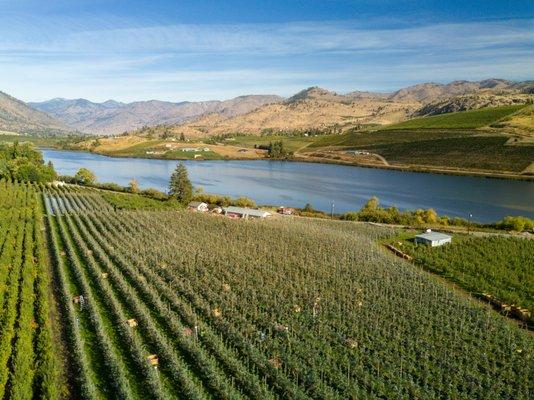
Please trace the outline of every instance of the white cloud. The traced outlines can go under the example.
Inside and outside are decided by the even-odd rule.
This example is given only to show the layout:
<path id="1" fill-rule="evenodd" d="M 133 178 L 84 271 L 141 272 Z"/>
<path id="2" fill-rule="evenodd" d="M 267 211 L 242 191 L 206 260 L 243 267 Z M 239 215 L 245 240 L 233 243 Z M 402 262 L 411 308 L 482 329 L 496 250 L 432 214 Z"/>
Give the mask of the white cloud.
<path id="1" fill-rule="evenodd" d="M 132 21 L 110 18 L 45 19 L 37 18 L 3 20 L 0 16 L 0 89 L 27 100 L 36 100 L 51 97 L 88 97 L 95 100 L 114 98 L 126 101 L 153 98 L 173 100 L 225 98 L 240 94 L 256 92 L 289 95 L 306 86 L 318 84 L 342 91 L 358 89 L 377 90 L 390 90 L 401 85 L 427 80 L 476 79 L 493 76 L 517 79 L 533 78 L 534 72 L 534 20 L 518 20 L 426 25 L 388 29 L 372 29 L 355 21 L 313 23 L 269 24 L 145 26 Z"/>

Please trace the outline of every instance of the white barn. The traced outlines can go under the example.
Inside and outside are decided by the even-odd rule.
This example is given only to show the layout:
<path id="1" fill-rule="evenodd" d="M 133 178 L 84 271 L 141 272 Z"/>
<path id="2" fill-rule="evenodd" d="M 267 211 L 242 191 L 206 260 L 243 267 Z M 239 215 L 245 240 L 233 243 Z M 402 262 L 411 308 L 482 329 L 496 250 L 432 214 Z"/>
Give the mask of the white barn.
<path id="1" fill-rule="evenodd" d="M 426 232 L 415 236 L 415 243 L 419 243 L 427 245 L 434 247 L 441 246 L 452 242 L 452 236 L 445 234 L 437 232 L 428 231 Z"/>

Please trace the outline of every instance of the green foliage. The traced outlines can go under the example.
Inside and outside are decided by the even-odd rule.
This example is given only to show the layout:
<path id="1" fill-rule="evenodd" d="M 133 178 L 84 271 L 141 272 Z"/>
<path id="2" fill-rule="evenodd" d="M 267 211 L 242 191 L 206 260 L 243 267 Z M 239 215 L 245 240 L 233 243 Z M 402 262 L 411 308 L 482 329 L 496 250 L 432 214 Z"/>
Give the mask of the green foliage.
<path id="1" fill-rule="evenodd" d="M 55 180 L 57 176 L 55 171 L 52 165 L 44 163 L 41 152 L 36 149 L 31 143 L 25 143 L 21 144 L 15 142 L 12 144 L 0 144 L 0 178 L 7 178 L 19 181 L 42 182 L 49 182 Z"/>
<path id="2" fill-rule="evenodd" d="M 363 221 L 391 224 L 416 225 L 431 224 L 429 225 L 440 224 L 448 225 L 451 224 L 466 224 L 468 222 L 460 219 L 451 222 L 446 216 L 440 219 L 434 209 L 424 210 L 420 209 L 412 211 L 407 211 L 401 212 L 395 207 L 384 208 L 380 206 L 378 197 L 372 197 L 361 209 L 359 212 L 349 212 L 342 215 L 340 219 L 354 221 L 358 220 Z"/>
<path id="3" fill-rule="evenodd" d="M 74 177 L 77 181 L 79 183 L 85 185 L 91 185 L 95 183 L 96 181 L 96 177 L 93 172 L 86 168 L 80 168 L 76 173 Z"/>
<path id="4" fill-rule="evenodd" d="M 501 221 L 496 224 L 496 227 L 500 229 L 517 231 L 519 232 L 526 231 L 530 231 L 534 230 L 534 219 L 530 219 L 525 217 L 519 216 L 507 216 Z"/>
<path id="5" fill-rule="evenodd" d="M 138 180 L 132 179 L 129 183 L 128 188 L 129 192 L 134 194 L 139 192 L 139 185 L 137 181 Z"/>
<path id="6" fill-rule="evenodd" d="M 285 159 L 289 158 L 293 156 L 293 154 L 285 149 L 284 142 L 282 141 L 277 141 L 273 142 L 270 142 L 267 148 L 269 158 L 276 159 Z"/>
<path id="7" fill-rule="evenodd" d="M 456 112 L 421 118 L 416 118 L 397 124 L 387 126 L 381 129 L 388 130 L 413 129 L 462 129 L 477 128 L 489 125 L 521 109 L 525 105 L 512 105 L 492 108 L 485 108 L 461 112 Z"/>
<path id="8" fill-rule="evenodd" d="M 39 189 L 31 184 L 24 184 L 0 179 L 0 248 L 0 397 L 12 399 L 29 399 L 33 398 L 58 399 L 63 389 L 60 380 L 60 366 L 58 362 L 59 344 L 53 343 L 50 306 L 49 301 L 52 287 L 49 280 L 48 261 L 43 235 L 42 214 Z"/>
<path id="9" fill-rule="evenodd" d="M 177 199 L 180 203 L 185 205 L 189 203 L 193 196 L 193 188 L 188 176 L 187 168 L 183 163 L 179 163 L 179 164 L 171 176 L 170 181 L 169 190 L 169 194 Z"/>
<path id="10" fill-rule="evenodd" d="M 528 351 L 534 344 L 532 335 L 462 296 L 406 262 L 394 258 L 377 247 L 376 240 L 395 235 L 398 231 L 359 224 L 299 218 L 276 218 L 264 221 L 235 221 L 197 213 L 140 211 L 114 212 L 94 190 L 65 188 L 60 190 L 51 189 L 53 217 L 49 217 L 56 257 L 64 300 L 76 293 L 87 295 L 87 308 L 82 312 L 67 301 L 79 324 L 68 322 L 72 338 L 83 337 L 84 341 L 70 341 L 80 378 L 75 387 L 82 397 L 166 398 L 176 396 L 187 398 L 299 398 L 518 398 L 528 398 L 531 383 L 523 378 L 531 363 Z M 158 373 L 146 362 L 147 351 L 159 356 Z M 123 321 L 135 317 L 139 325 L 132 329 Z M 95 394 L 86 383 L 100 382 Z M 95 362 L 96 353 L 106 361 L 101 364 Z"/>
<path id="11" fill-rule="evenodd" d="M 256 207 L 256 203 L 251 199 L 246 197 L 239 197 L 234 201 L 234 205 L 240 207 L 245 207 L 252 208 Z"/>
<path id="12" fill-rule="evenodd" d="M 101 193 L 101 196 L 116 209 L 127 210 L 158 210 L 181 209 L 184 207 L 174 199 L 159 200 L 139 194 L 120 193 L 118 192 L 106 191 Z"/>
<path id="13" fill-rule="evenodd" d="M 413 256 L 416 263 L 421 264 L 427 269 L 442 275 L 458 284 L 467 290 L 476 293 L 488 293 L 508 304 L 516 304 L 534 311 L 534 275 L 531 270 L 534 265 L 534 241 L 521 238 L 491 237 L 470 237 L 462 235 L 454 235 L 452 244 L 435 248 L 422 245 L 416 245 L 409 241 L 405 241 L 402 247 L 403 251 Z"/>

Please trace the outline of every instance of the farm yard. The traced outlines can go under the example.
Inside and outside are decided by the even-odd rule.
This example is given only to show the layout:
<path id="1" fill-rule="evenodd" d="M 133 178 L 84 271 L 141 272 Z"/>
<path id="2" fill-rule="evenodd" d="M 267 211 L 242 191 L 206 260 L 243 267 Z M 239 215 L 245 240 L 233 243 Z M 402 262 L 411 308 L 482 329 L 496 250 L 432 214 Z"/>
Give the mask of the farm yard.
<path id="1" fill-rule="evenodd" d="M 70 186 L 58 188 L 2 183 L 2 193 L 18 190 L 21 197 L 37 199 L 36 193 L 42 191 L 43 208 L 35 201 L 34 210 L 45 210 L 46 236 L 51 252 L 53 283 L 58 295 L 61 333 L 67 367 L 64 378 L 71 392 L 82 398 L 233 398 L 370 398 L 491 398 L 530 399 L 534 340 L 531 333 L 502 317 L 479 302 L 466 298 L 417 268 L 385 252 L 376 242 L 397 234 L 397 230 L 338 221 L 283 218 L 262 221 L 234 220 L 178 211 L 116 211 L 97 190 Z M 10 388 L 16 386 L 21 376 L 9 372 Z M 11 302 L 4 302 L 3 310 L 20 310 Z"/>

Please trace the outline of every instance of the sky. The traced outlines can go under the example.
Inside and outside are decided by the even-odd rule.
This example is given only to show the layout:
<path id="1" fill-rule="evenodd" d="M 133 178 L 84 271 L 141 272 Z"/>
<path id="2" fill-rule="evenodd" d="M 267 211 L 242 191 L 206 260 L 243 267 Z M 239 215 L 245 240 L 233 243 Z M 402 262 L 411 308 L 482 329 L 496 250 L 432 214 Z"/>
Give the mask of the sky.
<path id="1" fill-rule="evenodd" d="M 455 80 L 477 80 L 496 77 L 514 80 L 534 80 L 534 1 L 486 1 L 292 0 L 234 0 L 206 1 L 198 0 L 148 1 L 126 0 L 0 0 L 0 90 L 25 101 L 41 101 L 56 97 L 71 98 L 86 98 L 93 101 L 117 100 L 126 102 L 153 99 L 172 101 L 226 99 L 245 94 L 274 94 L 289 96 L 307 87 L 318 86 L 343 93 L 358 90 L 387 92 L 424 81 L 444 83 Z"/>

